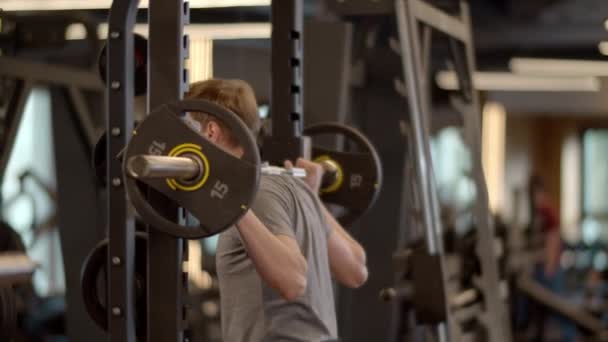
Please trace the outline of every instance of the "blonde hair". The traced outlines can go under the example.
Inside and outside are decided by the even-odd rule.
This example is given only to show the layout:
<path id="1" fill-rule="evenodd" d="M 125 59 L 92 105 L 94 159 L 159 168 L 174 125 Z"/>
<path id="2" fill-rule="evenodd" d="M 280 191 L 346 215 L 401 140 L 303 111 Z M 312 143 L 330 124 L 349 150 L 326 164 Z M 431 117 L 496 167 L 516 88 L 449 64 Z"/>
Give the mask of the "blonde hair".
<path id="1" fill-rule="evenodd" d="M 256 137 L 261 125 L 255 93 L 250 85 L 245 81 L 237 79 L 209 79 L 204 81 L 196 82 L 190 85 L 190 89 L 185 96 L 186 99 L 199 99 L 206 100 L 221 106 L 235 113 L 242 120 Z M 189 114 L 194 120 L 200 124 L 203 129 L 210 120 L 216 121 L 224 129 L 228 131 L 226 126 L 221 121 L 206 113 L 193 112 Z M 230 142 L 234 145 L 239 143 L 230 135 Z"/>

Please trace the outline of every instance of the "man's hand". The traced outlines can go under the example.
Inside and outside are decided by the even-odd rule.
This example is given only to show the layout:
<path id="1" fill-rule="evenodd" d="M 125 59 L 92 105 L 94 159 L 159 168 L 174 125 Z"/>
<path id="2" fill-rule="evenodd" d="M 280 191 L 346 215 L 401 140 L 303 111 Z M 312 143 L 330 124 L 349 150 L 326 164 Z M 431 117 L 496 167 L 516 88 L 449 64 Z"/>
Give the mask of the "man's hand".
<path id="1" fill-rule="evenodd" d="M 306 176 L 304 179 L 305 182 L 310 188 L 314 193 L 319 193 L 320 188 L 324 173 L 324 168 L 319 164 L 302 158 L 298 158 L 296 162 L 295 167 L 301 168 L 306 171 Z M 284 163 L 284 167 L 289 169 L 294 167 L 293 163 L 287 159 Z"/>

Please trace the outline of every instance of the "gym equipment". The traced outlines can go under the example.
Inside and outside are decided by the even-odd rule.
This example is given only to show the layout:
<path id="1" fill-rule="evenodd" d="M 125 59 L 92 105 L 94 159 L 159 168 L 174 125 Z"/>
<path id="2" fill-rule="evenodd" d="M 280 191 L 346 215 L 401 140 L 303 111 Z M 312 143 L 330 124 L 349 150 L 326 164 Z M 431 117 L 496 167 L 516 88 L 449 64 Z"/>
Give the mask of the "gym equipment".
<path id="1" fill-rule="evenodd" d="M 108 239 L 104 239 L 94 248 L 84 262 L 81 275 L 81 287 L 83 299 L 87 312 L 96 324 L 103 330 L 108 330 L 107 279 Z M 135 283 L 135 299 L 136 329 L 138 338 L 146 336 L 146 322 L 145 318 L 147 305 L 146 300 L 146 283 L 147 261 L 146 248 L 147 250 L 147 235 L 139 231 L 136 235 L 135 251 L 136 249 L 135 262 L 135 271 L 134 275 Z"/>
<path id="2" fill-rule="evenodd" d="M 108 139 L 107 131 L 104 131 L 99 137 L 93 149 L 92 156 L 92 167 L 97 180 L 99 185 L 103 187 L 107 186 L 107 180 L 106 176 L 107 170 L 107 155 L 106 151 L 107 145 L 107 137 Z M 114 157 L 122 162 L 122 155 L 124 152 L 124 148 L 119 154 Z M 138 124 L 138 121 L 134 121 L 135 128 Z"/>
<path id="3" fill-rule="evenodd" d="M 183 100 L 174 105 L 164 105 L 148 115 L 137 128 L 125 152 L 125 175 L 125 186 L 130 199 L 143 221 L 169 234 L 184 238 L 201 238 L 216 234 L 227 228 L 239 219 L 248 209 L 257 191 L 260 174 L 260 162 L 255 140 L 245 124 L 233 113 L 207 101 Z M 227 125 L 242 147 L 244 152 L 241 159 L 226 152 L 187 126 L 179 117 L 187 111 L 203 112 L 215 117 Z M 199 222 L 199 226 L 185 226 L 165 218 L 147 201 L 138 184 L 138 180 L 163 194 L 190 212 Z M 156 177 L 141 177 L 145 173 Z M 149 155 L 157 155 L 156 159 Z"/>
<path id="4" fill-rule="evenodd" d="M 368 209 L 375 202 L 381 183 L 381 172 L 380 161 L 376 152 L 369 140 L 355 130 L 339 124 L 320 124 L 303 130 L 304 115 L 303 104 L 303 20 L 303 0 L 298 0 L 272 1 L 271 14 L 273 31 L 272 42 L 272 133 L 263 139 L 262 152 L 263 159 L 274 165 L 281 165 L 284 160 L 295 160 L 300 157 L 320 162 L 326 170 L 321 197 L 324 202 L 347 208 L 337 219 L 344 225 L 350 225 Z M 364 152 L 358 155 L 350 153 L 319 149 L 311 150 L 311 138 L 307 135 L 324 135 L 322 134 L 343 135 L 360 147 Z"/>
<path id="5" fill-rule="evenodd" d="M 96 145 L 93 154 L 93 169 L 100 185 L 104 187 L 107 183 L 105 176 L 107 166 L 105 149 L 107 141 L 107 135 L 105 132 L 99 139 Z M 158 167 L 153 164 L 163 163 L 161 161 L 170 162 L 170 159 L 162 159 L 162 157 L 156 156 L 141 156 L 137 163 L 142 169 L 129 175 L 135 178 L 161 178 L 165 176 L 156 173 L 149 168 Z M 295 177 L 302 178 L 306 176 L 305 169 L 297 168 L 286 169 L 282 167 L 272 166 L 267 163 L 262 163 L 261 168 L 261 173 L 271 175 L 289 175 Z M 198 165 L 194 159 L 189 159 L 195 163 L 192 167 L 196 167 L 198 171 Z M 115 157 L 122 160 L 122 153 Z M 172 178 L 181 178 L 174 174 Z M 135 126 L 139 125 L 136 121 Z M 131 163 L 132 166 L 136 164 Z M 185 162 L 189 161 L 181 161 Z"/>
<path id="6" fill-rule="evenodd" d="M 187 2 L 153 0 L 149 1 L 149 62 L 148 107 L 155 109 L 133 130 L 133 107 L 134 83 L 139 79 L 135 67 L 136 38 L 132 36 L 138 0 L 113 1 L 110 13 L 107 52 L 107 73 L 108 109 L 105 168 L 108 185 L 108 275 L 109 297 L 107 301 L 108 331 L 114 341 L 135 341 L 134 310 L 133 306 L 134 260 L 130 251 L 134 238 L 134 222 L 128 211 L 127 195 L 142 219 L 148 224 L 148 265 L 154 265 L 147 274 L 148 310 L 148 341 L 183 341 L 184 333 L 183 295 L 186 291 L 186 281 L 182 269 L 186 246 L 180 238 L 199 238 L 216 234 L 233 224 L 248 208 L 257 190 L 260 172 L 275 172 L 302 175 L 300 171 L 262 167 L 255 142 L 246 126 L 233 114 L 209 103 L 198 101 L 180 101 L 188 83 L 188 72 L 183 68 L 188 48 L 188 38 L 183 35 L 183 25 L 188 22 L 189 10 Z M 273 39 L 273 128 L 277 133 L 263 146 L 273 166 L 303 156 L 308 158 L 306 138 L 301 139 L 301 75 L 303 0 L 286 0 L 272 2 Z M 229 127 L 244 149 L 244 156 L 240 159 L 219 148 L 188 127 L 179 117 L 186 111 L 197 111 L 216 116 Z M 179 206 L 190 212 L 199 222 L 198 226 L 182 226 Z M 329 170 L 328 175 L 337 175 L 338 162 L 325 162 Z M 168 311 L 173 319 L 165 319 Z"/>
<path id="7" fill-rule="evenodd" d="M 608 341 L 608 328 L 604 322 L 590 313 L 566 301 L 558 295 L 549 290 L 534 280 L 529 276 L 525 274 L 521 274 L 516 277 L 515 282 L 518 290 L 538 303 L 572 321 L 579 327 L 592 336 L 591 341 Z"/>
<path id="8" fill-rule="evenodd" d="M 134 136 L 127 146 L 125 172 L 128 177 L 125 182 L 131 201 L 143 220 L 170 234 L 185 238 L 205 237 L 216 234 L 232 225 L 249 207 L 257 191 L 259 173 L 286 174 L 303 177 L 306 171 L 296 168 L 288 170 L 278 167 L 260 166 L 254 143 L 248 130 L 237 116 L 207 101 L 181 101 L 178 106 L 165 106 L 149 115 L 135 130 Z M 341 152 L 318 148 L 314 149 L 315 159 L 328 169 L 326 181 L 321 193 L 322 199 L 327 203 L 339 205 L 348 210 L 339 218 L 343 224 L 350 224 L 367 210 L 377 197 L 381 180 L 381 167 L 377 153 L 369 140 L 356 130 L 339 124 L 321 124 L 307 128 L 306 133 L 316 136 L 342 134 L 357 145 L 362 152 Z M 178 116 L 187 110 L 194 110 L 208 113 L 227 123 L 244 147 L 245 154 L 241 160 L 226 153 L 187 126 Z M 186 226 L 166 220 L 145 200 L 140 188 L 132 179 L 136 179 L 159 191 L 193 214 L 199 222 L 199 227 Z"/>
<path id="9" fill-rule="evenodd" d="M 300 157 L 310 160 L 309 149 L 309 142 L 302 134 L 304 118 L 303 102 L 303 44 L 304 38 L 303 21 L 304 15 L 303 0 L 285 0 L 281 1 L 272 1 L 271 6 L 272 33 L 271 44 L 271 81 L 271 94 L 272 130 L 271 135 L 263 137 L 262 150 L 262 157 L 272 165 L 281 165 L 286 160 L 295 160 Z"/>
<path id="10" fill-rule="evenodd" d="M 320 194 L 321 198 L 325 203 L 339 206 L 345 209 L 337 218 L 342 225 L 349 226 L 366 212 L 374 203 L 378 196 L 382 182 L 382 169 L 380 159 L 374 146 L 362 133 L 350 127 L 336 123 L 320 123 L 306 128 L 303 132 L 306 136 L 310 137 L 313 142 L 312 154 L 311 159 L 322 164 L 326 170 L 327 177 L 324 177 Z M 345 145 L 351 143 L 358 147 L 358 152 L 338 151 L 314 146 L 314 138 L 325 135 L 338 135 L 346 138 Z"/>
<path id="11" fill-rule="evenodd" d="M 336 1 L 329 2 L 343 13 L 373 12 L 394 13 L 397 19 L 398 39 L 392 40 L 392 47 L 400 56 L 403 69 L 403 78 L 395 80 L 395 90 L 409 102 L 407 114 L 409 120 L 402 130 L 407 137 L 412 150 L 405 160 L 413 164 L 414 175 L 404 183 L 404 194 L 411 209 L 404 220 L 410 233 L 408 239 L 403 232 L 395 258 L 399 260 L 396 272 L 396 285 L 383 293 L 387 298 L 392 294 L 403 303 L 413 303 L 413 306 L 401 305 L 399 332 L 407 331 L 412 321 L 417 325 L 430 325 L 439 341 L 459 341 L 467 339 L 499 342 L 512 340 L 506 304 L 501 295 L 494 233 L 488 206 L 488 195 L 481 163 L 480 115 L 480 101 L 471 76 L 475 69 L 474 51 L 468 1 L 460 1 L 458 6 L 449 7 L 457 14 L 449 13 L 423 0 L 395 0 L 393 8 L 388 1 L 373 3 Z M 456 69 L 461 91 L 451 96 L 452 104 L 463 117 L 465 139 L 471 153 L 473 168 L 472 177 L 475 183 L 477 199 L 472 213 L 476 227 L 474 248 L 480 271 L 468 275 L 465 282 L 459 275 L 459 255 L 449 255 L 444 246 L 444 232 L 433 174 L 429 130 L 433 110 L 429 84 L 433 36 L 438 32 L 447 37 L 450 44 L 448 63 Z M 409 311 L 413 307 L 415 320 L 409 320 Z M 430 299 L 429 303 L 421 302 Z"/>
<path id="12" fill-rule="evenodd" d="M 128 161 L 127 170 L 130 176 L 137 179 L 154 178 L 175 178 L 183 182 L 189 179 L 198 177 L 204 170 L 197 159 L 186 156 L 184 157 L 176 157 L 145 155 L 139 155 L 133 157 Z M 260 169 L 261 174 L 270 175 L 287 175 L 292 177 L 301 178 L 306 177 L 306 170 L 301 168 L 286 168 L 268 165 L 268 163 L 263 163 Z"/>
<path id="13" fill-rule="evenodd" d="M 37 269 L 37 264 L 23 252 L 6 252 L 0 254 L 0 286 L 5 285 L 11 285 L 19 283 L 29 282 L 33 273 Z"/>
<path id="14" fill-rule="evenodd" d="M 6 222 L 0 220 L 0 340 L 12 340 L 15 336 L 19 325 L 18 316 L 23 314 L 23 308 L 20 304 L 25 300 L 25 296 L 29 294 L 26 290 L 30 283 L 31 277 L 37 266 L 25 253 L 25 247 L 19 234 Z"/>
<path id="15" fill-rule="evenodd" d="M 138 34 L 134 33 L 133 35 L 134 39 L 134 95 L 137 96 L 145 95 L 147 91 L 148 44 L 147 39 Z M 105 44 L 102 49 L 99 56 L 98 66 L 99 74 L 103 82 L 107 84 L 107 44 Z"/>
<path id="16" fill-rule="evenodd" d="M 107 132 L 104 132 L 98 139 L 94 146 L 92 154 L 92 166 L 97 180 L 100 185 L 105 187 L 107 185 L 106 172 L 107 166 L 106 151 L 105 151 L 107 143 Z"/>

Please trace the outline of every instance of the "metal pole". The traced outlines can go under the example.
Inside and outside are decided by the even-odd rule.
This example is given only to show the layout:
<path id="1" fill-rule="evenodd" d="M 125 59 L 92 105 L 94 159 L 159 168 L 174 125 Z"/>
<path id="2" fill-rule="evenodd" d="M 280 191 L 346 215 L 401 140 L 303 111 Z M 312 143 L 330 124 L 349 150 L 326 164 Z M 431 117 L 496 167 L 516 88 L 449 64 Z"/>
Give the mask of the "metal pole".
<path id="1" fill-rule="evenodd" d="M 493 341 L 512 341 L 511 326 L 507 308 L 505 302 L 500 294 L 500 277 L 498 271 L 497 258 L 494 247 L 495 236 L 493 222 L 490 214 L 488 192 L 481 157 L 481 107 L 479 95 L 475 88 L 473 76 L 469 80 L 471 100 L 470 109 L 467 113 L 463 113 L 465 130 L 469 138 L 468 144 L 471 151 L 476 192 L 475 214 L 477 227 L 477 254 L 481 264 L 481 285 L 484 291 L 484 300 L 486 307 L 486 322 L 489 339 Z M 461 1 L 462 20 L 466 27 L 467 40 L 464 45 L 466 50 L 466 61 L 470 76 L 476 68 L 473 36 L 469 5 L 466 1 Z"/>
<path id="2" fill-rule="evenodd" d="M 181 342 L 184 338 L 183 333 L 186 323 L 183 295 L 187 293 L 187 277 L 182 268 L 186 247 L 184 241 L 156 230 L 149 226 L 148 231 L 148 327 L 148 342 Z M 152 110 L 163 104 L 172 103 L 181 99 L 188 85 L 187 75 L 184 66 L 184 60 L 187 56 L 188 40 L 183 34 L 183 26 L 188 23 L 189 13 L 188 3 L 181 0 L 150 0 L 149 5 L 149 23 L 148 108 Z M 162 214 L 167 218 L 177 221 L 181 219 L 176 205 L 154 191 L 150 191 L 148 199 L 157 208 L 163 208 Z"/>
<path id="3" fill-rule="evenodd" d="M 169 178 L 190 179 L 194 178 L 201 173 L 201 165 L 192 158 L 184 157 L 176 157 L 149 155 L 138 155 L 130 158 L 127 163 L 127 170 L 130 176 L 137 179 L 154 178 Z"/>
<path id="4" fill-rule="evenodd" d="M 119 154 L 130 138 L 133 127 L 133 96 L 134 45 L 132 32 L 135 24 L 138 0 L 118 0 L 113 2 L 109 18 L 109 24 L 107 72 L 108 110 L 106 131 L 110 132 L 107 142 L 107 178 L 110 182 L 107 201 L 109 250 L 107 263 L 108 277 L 108 297 L 107 304 L 108 310 L 109 341 L 135 342 L 134 301 L 134 270 L 135 236 L 134 219 L 128 212 L 128 206 L 122 176 L 122 163 L 114 157 Z"/>
<path id="5" fill-rule="evenodd" d="M 272 101 L 271 106 L 272 128 L 272 136 L 265 138 L 263 144 L 262 157 L 273 165 L 282 165 L 284 160 L 294 160 L 300 157 L 309 158 L 309 140 L 302 136 L 304 115 L 303 106 L 303 94 L 304 90 L 303 81 L 303 0 L 278 0 L 272 2 L 271 12 L 272 26 L 272 53 L 271 57 L 272 73 Z"/>
<path id="6" fill-rule="evenodd" d="M 33 85 L 30 81 L 22 80 L 16 80 L 16 86 L 6 110 L 6 117 L 4 118 L 7 132 L 0 148 L 0 182 L 3 182 L 7 166 L 11 156 L 13 147 L 24 112 L 25 106 Z"/>
<path id="7" fill-rule="evenodd" d="M 429 114 L 426 96 L 422 80 L 422 67 L 417 25 L 417 20 L 411 16 L 408 0 L 396 0 L 395 7 L 397 17 L 400 47 L 403 66 L 404 79 L 407 85 L 410 118 L 412 127 L 416 173 L 419 189 L 422 222 L 426 230 L 425 234 L 428 254 L 440 256 L 441 269 L 444 269 L 442 234 L 442 230 L 435 190 L 429 142 L 430 140 L 427 129 L 426 118 Z M 445 310 L 448 322 L 441 323 L 435 326 L 439 341 L 449 341 L 448 329 L 451 325 L 449 311 L 447 304 Z M 440 270 L 443 278 L 445 298 L 448 298 L 448 292 L 445 286 L 447 282 L 444 272 Z"/>
<path id="8" fill-rule="evenodd" d="M 282 0 L 272 2 L 271 10 L 272 30 L 272 53 L 271 57 L 272 67 L 272 136 L 278 138 L 301 137 L 303 118 L 303 67 L 302 63 L 303 39 L 303 0 Z"/>

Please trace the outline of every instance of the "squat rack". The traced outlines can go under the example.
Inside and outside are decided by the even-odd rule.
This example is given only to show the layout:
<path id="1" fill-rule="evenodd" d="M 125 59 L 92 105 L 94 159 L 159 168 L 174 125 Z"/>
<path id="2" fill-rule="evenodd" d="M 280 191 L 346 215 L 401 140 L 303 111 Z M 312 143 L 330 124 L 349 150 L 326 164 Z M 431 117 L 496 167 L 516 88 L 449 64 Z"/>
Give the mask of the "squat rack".
<path id="1" fill-rule="evenodd" d="M 349 1 L 333 0 L 328 2 L 330 9 L 345 16 L 368 15 L 395 15 L 397 27 L 397 39 L 390 40 L 390 47 L 400 56 L 402 69 L 401 79 L 394 80 L 396 91 L 409 102 L 405 117 L 409 127 L 404 127 L 408 149 L 404 168 L 403 203 L 408 203 L 409 209 L 400 221 L 404 223 L 401 233 L 395 258 L 398 263 L 396 286 L 381 293 L 386 300 L 399 300 L 399 325 L 401 329 L 408 326 L 408 313 L 413 306 L 416 325 L 431 325 L 439 341 L 461 341 L 466 333 L 460 324 L 461 314 L 471 307 L 476 308 L 465 314 L 469 317 L 475 317 L 486 333 L 486 339 L 492 341 L 512 341 L 506 304 L 500 293 L 501 284 L 499 278 L 493 226 L 488 205 L 488 195 L 481 163 L 480 100 L 473 82 L 472 74 L 475 70 L 474 45 L 468 1 L 464 0 L 458 1 L 450 13 L 436 6 L 429 0 L 382 0 L 378 1 L 356 0 Z M 475 206 L 472 212 L 476 227 L 475 253 L 480 263 L 480 274 L 473 277 L 471 288 L 458 289 L 451 285 L 448 274 L 454 273 L 447 262 L 443 239 L 443 231 L 431 157 L 429 128 L 432 117 L 430 86 L 433 32 L 441 32 L 449 41 L 450 61 L 458 78 L 460 92 L 451 96 L 451 104 L 462 117 L 464 126 L 463 133 L 472 158 L 472 174 L 477 194 Z M 418 235 L 423 239 L 419 244 Z M 463 304 L 454 305 L 455 301 Z"/>
<path id="2" fill-rule="evenodd" d="M 108 191 L 108 233 L 109 237 L 108 274 L 108 311 L 109 341 L 135 341 L 135 315 L 133 301 L 135 238 L 134 218 L 128 212 L 128 204 L 122 178 L 122 163 L 117 157 L 130 139 L 133 129 L 133 94 L 134 46 L 133 32 L 139 0 L 113 1 L 109 21 L 107 84 L 108 88 L 107 153 L 108 157 L 107 176 L 111 185 Z M 184 337 L 185 321 L 185 310 L 183 298 L 187 291 L 187 274 L 181 270 L 187 248 L 184 241 L 160 232 L 148 225 L 147 306 L 146 318 L 147 326 L 146 336 L 148 341 L 182 341 Z M 188 50 L 188 37 L 183 35 L 183 27 L 189 20 L 189 4 L 181 0 L 172 1 L 152 0 L 149 4 L 149 20 L 148 109 L 180 100 L 188 85 L 188 76 L 183 64 Z M 181 220 L 177 207 L 168 200 L 150 191 L 149 200 L 156 208 L 163 208 L 164 216 L 176 220 Z"/>
<path id="3" fill-rule="evenodd" d="M 274 165 L 283 165 L 283 160 L 295 160 L 299 157 L 309 157 L 310 152 L 310 140 L 302 135 L 304 114 L 303 105 L 304 88 L 303 81 L 304 70 L 303 55 L 304 36 L 303 23 L 303 0 L 283 0 L 279 1 L 272 1 L 271 11 L 272 29 L 272 51 L 271 58 L 272 82 L 271 102 L 272 134 L 264 138 L 262 151 L 264 159 Z"/>
<path id="4" fill-rule="evenodd" d="M 465 140 L 472 158 L 476 197 L 473 213 L 476 229 L 476 252 L 481 270 L 478 278 L 472 282 L 483 299 L 482 312 L 477 319 L 485 328 L 488 340 L 495 341 L 512 341 L 505 300 L 501 296 L 497 259 L 494 249 L 495 237 L 488 202 L 488 195 L 481 160 L 481 107 L 478 93 L 475 89 L 472 74 L 475 70 L 474 45 L 468 1 L 459 1 L 459 16 L 453 16 L 422 0 L 395 0 L 395 8 L 399 39 L 399 47 L 403 68 L 403 77 L 406 82 L 406 90 L 398 89 L 408 99 L 414 157 L 415 163 L 416 194 L 421 211 L 421 223 L 426 231 L 426 253 L 435 258 L 436 266 L 442 278 L 444 303 L 444 322 L 435 321 L 438 338 L 443 341 L 458 341 L 465 335 L 454 315 L 453 299 L 468 292 L 455 293 L 448 287 L 447 268 L 443 243 L 443 229 L 439 213 L 440 209 L 434 180 L 430 146 L 429 127 L 432 113 L 428 82 L 433 30 L 439 31 L 448 37 L 452 62 L 460 85 L 460 96 L 451 96 L 452 105 L 463 117 Z"/>
<path id="5" fill-rule="evenodd" d="M 135 341 L 135 314 L 133 305 L 135 237 L 134 218 L 128 213 L 128 204 L 122 178 L 122 163 L 117 157 L 130 139 L 133 131 L 133 100 L 134 40 L 132 35 L 139 1 L 135 0 L 114 1 L 110 12 L 107 63 L 108 118 L 107 123 L 107 176 L 109 180 L 107 215 L 109 243 L 108 268 L 108 328 L 110 341 Z M 265 141 L 266 158 L 273 162 L 304 155 L 308 145 L 301 136 L 303 112 L 302 90 L 303 0 L 283 0 L 272 2 L 273 41 L 273 138 Z M 182 265 L 187 257 L 187 245 L 182 240 L 160 232 L 148 225 L 147 278 L 147 341 L 183 341 L 186 319 L 183 296 L 187 293 L 187 273 L 182 271 Z M 188 87 L 188 77 L 183 60 L 188 57 L 189 38 L 183 34 L 183 26 L 189 22 L 188 1 L 149 0 L 148 109 L 180 100 Z M 185 220 L 178 208 L 166 198 L 150 191 L 148 199 L 155 208 L 163 208 L 162 214 L 177 221 Z"/>

